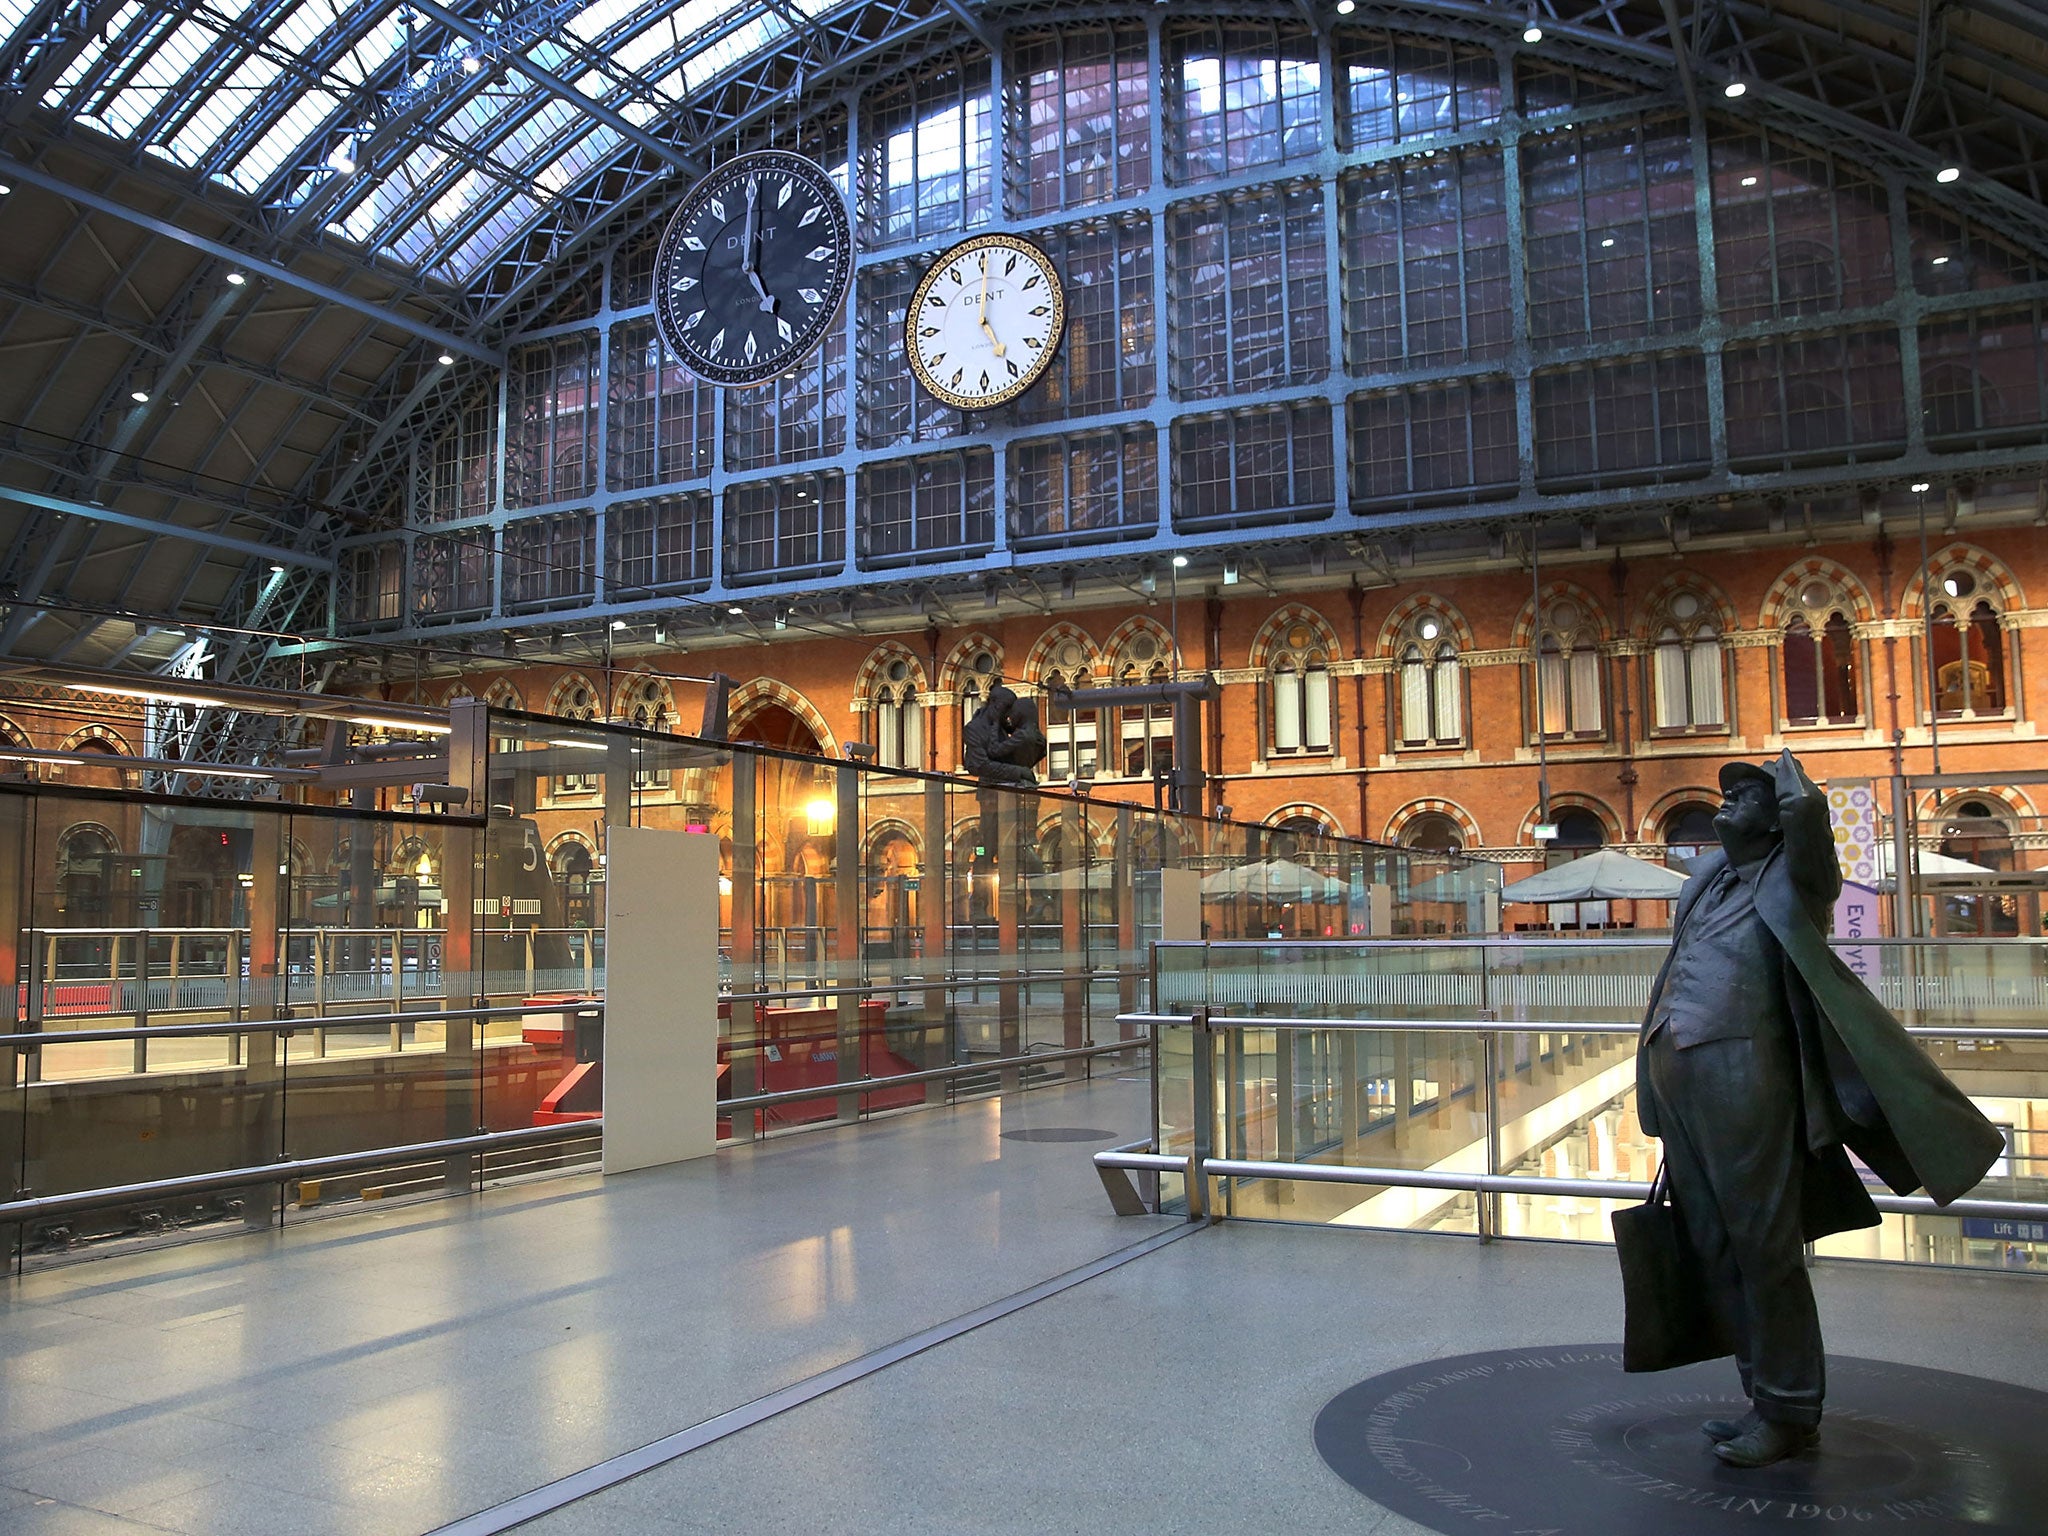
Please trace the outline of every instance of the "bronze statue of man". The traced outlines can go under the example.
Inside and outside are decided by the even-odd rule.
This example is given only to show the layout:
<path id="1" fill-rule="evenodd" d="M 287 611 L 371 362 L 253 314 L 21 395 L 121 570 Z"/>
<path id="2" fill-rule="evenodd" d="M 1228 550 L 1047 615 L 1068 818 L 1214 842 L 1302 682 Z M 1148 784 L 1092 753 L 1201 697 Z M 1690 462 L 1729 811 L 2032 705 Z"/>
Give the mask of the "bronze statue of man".
<path id="1" fill-rule="evenodd" d="M 1720 1459 L 1735 1467 L 1763 1466 L 1816 1445 L 1824 1395 L 1824 1352 L 1802 1244 L 1829 1234 L 1874 1225 L 1880 1220 L 1848 1151 L 1902 1195 L 1922 1186 L 1944 1204 L 1973 1188 L 2004 1147 L 2000 1133 L 1948 1080 L 1859 978 L 1834 956 L 1825 940 L 1841 879 L 1825 799 L 1787 750 L 1772 764 L 1727 763 L 1719 773 L 1724 804 L 1714 820 L 1721 847 L 1696 859 L 1674 914 L 1674 944 L 1652 989 L 1638 1053 L 1638 1111 L 1646 1133 L 1661 1138 L 1670 1194 L 1687 1247 L 1703 1270 L 1753 1410 L 1740 1420 L 1709 1420 L 1703 1427 Z"/>

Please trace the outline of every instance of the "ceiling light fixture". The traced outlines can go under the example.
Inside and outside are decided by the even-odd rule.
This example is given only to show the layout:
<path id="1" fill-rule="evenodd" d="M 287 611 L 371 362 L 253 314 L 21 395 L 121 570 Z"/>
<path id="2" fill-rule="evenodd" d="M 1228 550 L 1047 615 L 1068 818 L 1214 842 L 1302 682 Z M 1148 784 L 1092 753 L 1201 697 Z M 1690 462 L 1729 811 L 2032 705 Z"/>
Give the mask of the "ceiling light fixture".
<path id="1" fill-rule="evenodd" d="M 245 274 L 239 271 L 231 271 L 226 274 L 225 281 L 229 286 L 236 287 L 244 286 L 248 280 Z"/>
<path id="2" fill-rule="evenodd" d="M 1741 178 L 1740 185 L 1745 188 L 1756 186 L 1758 179 L 1755 175 L 1752 175 Z"/>
<path id="3" fill-rule="evenodd" d="M 1935 178 L 1937 182 L 1945 185 L 1954 183 L 1959 179 L 1962 173 L 1959 167 L 1952 165 L 1947 165 L 1937 171 Z"/>
<path id="4" fill-rule="evenodd" d="M 130 399 L 139 404 L 147 404 L 151 398 L 149 390 L 138 387 L 130 392 Z"/>
<path id="5" fill-rule="evenodd" d="M 738 605 L 729 605 L 726 610 L 728 614 L 735 616 L 744 616 L 745 609 Z"/>
<path id="6" fill-rule="evenodd" d="M 1600 240 L 1601 248 L 1605 249 L 1612 248 L 1615 244 L 1615 240 L 1611 237 L 1607 237 Z"/>
<path id="7" fill-rule="evenodd" d="M 1746 94 L 1747 86 L 1744 81 L 1737 79 L 1728 82 L 1724 87 L 1724 96 L 1730 99 L 1737 99 Z"/>
<path id="8" fill-rule="evenodd" d="M 451 366 L 455 361 L 454 354 L 444 351 L 438 355 L 437 361 L 442 366 Z"/>
<path id="9" fill-rule="evenodd" d="M 1352 14 L 1355 9 L 1355 0 L 1338 0 L 1335 9 L 1337 14 L 1345 16 Z"/>
<path id="10" fill-rule="evenodd" d="M 1931 265 L 1938 266 L 1946 264 L 1952 259 L 1947 255 L 1939 255 L 1931 258 Z"/>
<path id="11" fill-rule="evenodd" d="M 325 163 L 330 170 L 342 175 L 353 174 L 357 168 L 354 136 L 345 136 L 326 157 Z"/>
<path id="12" fill-rule="evenodd" d="M 1544 37 L 1544 33 L 1541 27 L 1532 20 L 1525 27 L 1522 36 L 1524 42 L 1532 45 L 1541 43 Z"/>
<path id="13" fill-rule="evenodd" d="M 1172 564 L 1175 569 L 1182 569 L 1186 568 L 1189 562 L 1187 557 L 1182 554 L 1177 554 L 1172 557 Z"/>
<path id="14" fill-rule="evenodd" d="M 474 75 L 480 72 L 483 66 L 481 55 L 475 45 L 471 45 L 461 54 L 460 67 L 465 74 Z"/>
<path id="15" fill-rule="evenodd" d="M 1914 482 L 1909 489 L 1916 494 L 1923 494 L 1927 492 L 1931 489 L 1931 482 Z"/>

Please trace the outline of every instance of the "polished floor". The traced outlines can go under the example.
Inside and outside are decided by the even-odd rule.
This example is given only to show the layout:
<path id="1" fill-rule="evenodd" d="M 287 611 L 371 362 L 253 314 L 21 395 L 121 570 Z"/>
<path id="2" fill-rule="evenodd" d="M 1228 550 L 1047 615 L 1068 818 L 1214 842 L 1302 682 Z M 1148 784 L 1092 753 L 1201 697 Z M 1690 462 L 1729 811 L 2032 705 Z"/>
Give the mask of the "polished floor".
<path id="1" fill-rule="evenodd" d="M 1616 1338 L 1620 1297 L 1609 1250 L 1242 1223 L 1195 1231 L 1019 1306 L 1031 1288 L 1184 1228 L 1168 1218 L 1113 1218 L 1087 1154 L 1146 1129 L 1142 1082 L 1102 1080 L 735 1149 L 702 1162 L 606 1180 L 585 1176 L 44 1271 L 0 1290 L 0 1533 L 376 1534 L 493 1530 L 544 1504 L 521 1532 L 1205 1532 L 1329 1530 L 1402 1536 L 1418 1528 L 1364 1500 L 1317 1461 L 1309 1432 L 1318 1409 L 1346 1385 L 1401 1364 L 1475 1349 Z M 2029 1277 L 1825 1264 L 1816 1274 L 1831 1348 L 2027 1383 L 2048 1379 L 2048 1290 Z M 594 1467 L 786 1390 L 796 1404 L 609 1487 Z M 809 1397 L 820 1376 L 933 1329 L 942 1342 Z M 966 1332 L 946 1327 L 987 1307 L 998 1315 Z M 1032 1139 L 1017 1132 L 1100 1132 L 1096 1139 Z M 567 1479 L 538 1505 L 511 1502 Z"/>

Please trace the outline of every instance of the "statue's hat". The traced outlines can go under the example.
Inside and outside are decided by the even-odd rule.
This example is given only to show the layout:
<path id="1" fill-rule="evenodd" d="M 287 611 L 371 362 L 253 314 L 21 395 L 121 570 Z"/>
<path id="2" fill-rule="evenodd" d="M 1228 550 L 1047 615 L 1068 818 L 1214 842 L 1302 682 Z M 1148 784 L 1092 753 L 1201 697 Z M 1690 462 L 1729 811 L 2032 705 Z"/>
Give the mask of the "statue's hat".
<path id="1" fill-rule="evenodd" d="M 1775 793 L 1776 780 L 1770 766 L 1731 760 L 1719 769 L 1719 784 L 1723 794 L 1732 793 L 1737 784 L 1745 780 L 1754 780 L 1760 782 Z"/>

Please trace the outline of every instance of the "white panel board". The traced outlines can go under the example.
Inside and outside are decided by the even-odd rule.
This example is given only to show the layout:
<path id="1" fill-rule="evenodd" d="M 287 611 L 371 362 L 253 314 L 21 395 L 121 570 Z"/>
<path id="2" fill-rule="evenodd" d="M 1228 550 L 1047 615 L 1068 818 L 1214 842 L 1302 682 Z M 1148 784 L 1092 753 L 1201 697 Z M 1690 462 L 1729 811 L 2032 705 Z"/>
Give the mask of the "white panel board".
<path id="1" fill-rule="evenodd" d="M 603 1171 L 608 1174 L 708 1155 L 715 1148 L 719 900 L 719 849 L 715 835 L 615 826 L 606 833 L 606 970 Z"/>

